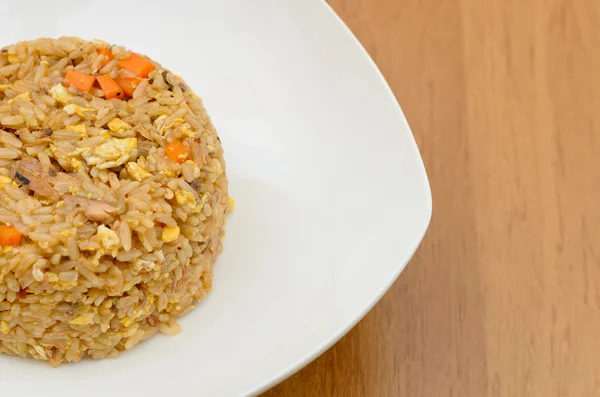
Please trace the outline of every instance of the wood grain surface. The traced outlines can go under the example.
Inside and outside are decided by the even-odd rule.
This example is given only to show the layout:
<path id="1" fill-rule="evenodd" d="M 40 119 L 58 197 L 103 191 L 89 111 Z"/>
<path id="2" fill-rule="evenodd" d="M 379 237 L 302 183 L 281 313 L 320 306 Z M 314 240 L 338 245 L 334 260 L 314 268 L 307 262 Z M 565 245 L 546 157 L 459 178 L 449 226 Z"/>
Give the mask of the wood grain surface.
<path id="1" fill-rule="evenodd" d="M 600 397 L 600 0 L 330 0 L 331 4 L 362 42 L 390 83 L 411 125 L 428 171 L 433 195 L 433 217 L 428 233 L 414 258 L 383 300 L 342 340 L 305 369 L 267 393 L 265 397 L 296 396 L 457 396 Z"/>

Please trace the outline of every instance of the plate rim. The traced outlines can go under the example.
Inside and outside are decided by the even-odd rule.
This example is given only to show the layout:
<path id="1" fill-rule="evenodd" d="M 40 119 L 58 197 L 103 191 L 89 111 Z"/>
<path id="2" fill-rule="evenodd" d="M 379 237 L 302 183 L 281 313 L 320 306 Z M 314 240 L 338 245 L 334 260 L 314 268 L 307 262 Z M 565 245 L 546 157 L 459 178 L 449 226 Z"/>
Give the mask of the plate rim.
<path id="1" fill-rule="evenodd" d="M 340 26 L 369 63 L 378 78 L 383 84 L 387 93 L 406 125 L 412 138 L 412 144 L 417 152 L 423 179 L 425 183 L 425 190 L 424 221 L 420 231 L 408 256 L 398 267 L 391 277 L 386 281 L 375 295 L 358 313 L 349 323 L 342 326 L 336 331 L 330 337 L 300 359 L 288 365 L 286 369 L 264 382 L 245 391 L 242 395 L 249 397 L 256 396 L 269 390 L 297 373 L 320 356 L 340 340 L 358 324 L 373 308 L 389 290 L 409 263 L 424 238 L 430 224 L 433 210 L 431 188 L 421 154 L 411 129 L 399 103 L 391 88 L 376 63 L 352 31 L 326 0 L 319 0 L 320 5 Z"/>

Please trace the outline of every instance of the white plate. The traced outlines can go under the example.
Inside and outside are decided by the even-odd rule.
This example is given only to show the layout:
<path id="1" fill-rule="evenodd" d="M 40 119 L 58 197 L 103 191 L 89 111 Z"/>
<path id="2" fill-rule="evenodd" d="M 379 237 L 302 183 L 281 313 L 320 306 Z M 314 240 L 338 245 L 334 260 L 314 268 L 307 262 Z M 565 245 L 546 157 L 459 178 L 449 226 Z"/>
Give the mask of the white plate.
<path id="1" fill-rule="evenodd" d="M 257 393 L 288 376 L 329 347 L 366 314 L 399 275 L 424 236 L 431 214 L 431 195 L 423 164 L 406 120 L 384 79 L 355 38 L 324 2 L 315 0 L 127 1 L 4 1 L 2 9 L 2 45 L 43 36 L 73 35 L 119 43 L 147 54 L 182 76 L 205 101 L 224 142 L 231 192 L 238 206 L 229 221 L 225 249 L 217 265 L 213 293 L 182 321 L 183 332 L 174 337 L 156 337 L 114 360 L 86 361 L 53 369 L 47 364 L 0 355 L 0 394 L 39 397 L 140 395 L 145 396 L 241 396 Z"/>

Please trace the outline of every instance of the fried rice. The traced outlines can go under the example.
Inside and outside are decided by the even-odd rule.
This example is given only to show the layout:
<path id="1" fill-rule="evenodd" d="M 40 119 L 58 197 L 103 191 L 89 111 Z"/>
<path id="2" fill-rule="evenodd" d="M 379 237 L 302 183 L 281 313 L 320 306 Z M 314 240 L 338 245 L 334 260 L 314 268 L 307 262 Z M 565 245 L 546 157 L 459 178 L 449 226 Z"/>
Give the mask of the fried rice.
<path id="1" fill-rule="evenodd" d="M 221 143 L 200 99 L 181 78 L 147 57 L 139 56 L 150 62 L 147 77 L 126 65 L 135 53 L 100 41 L 68 37 L 21 42 L 0 50 L 0 225 L 21 239 L 0 239 L 0 352 L 47 361 L 54 365 L 89 358 L 115 357 L 158 332 L 171 335 L 179 331 L 176 319 L 189 311 L 211 288 L 213 264 L 221 250 L 227 211 L 232 210 Z M 125 87 L 114 99 L 104 86 L 98 86 L 99 76 L 106 76 L 115 81 L 134 81 L 128 96 Z M 66 80 L 69 70 L 98 80 L 85 92 L 77 82 Z M 169 153 L 170 147 L 176 147 L 178 158 Z"/>

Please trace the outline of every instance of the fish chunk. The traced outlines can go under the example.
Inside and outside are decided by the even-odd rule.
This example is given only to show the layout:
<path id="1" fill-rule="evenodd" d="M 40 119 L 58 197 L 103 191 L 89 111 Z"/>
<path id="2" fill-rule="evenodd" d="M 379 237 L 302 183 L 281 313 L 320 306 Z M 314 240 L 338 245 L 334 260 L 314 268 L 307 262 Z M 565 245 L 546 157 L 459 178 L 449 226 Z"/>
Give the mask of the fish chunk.
<path id="1" fill-rule="evenodd" d="M 97 200 L 72 196 L 73 195 L 67 194 L 63 196 L 66 204 L 72 207 L 82 207 L 84 210 L 84 215 L 90 220 L 96 222 L 105 222 L 109 220 L 112 214 L 116 213 L 116 208 L 101 200 Z"/>
<path id="2" fill-rule="evenodd" d="M 12 169 L 13 179 L 26 186 L 37 194 L 53 200 L 59 200 L 59 193 L 52 187 L 47 178 L 44 178 L 43 173 L 43 165 L 38 161 L 31 159 L 25 159 L 14 162 Z"/>

